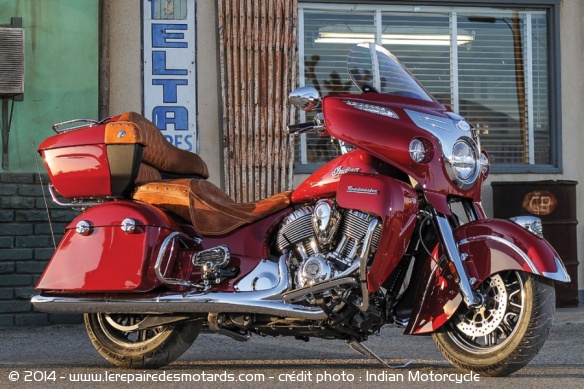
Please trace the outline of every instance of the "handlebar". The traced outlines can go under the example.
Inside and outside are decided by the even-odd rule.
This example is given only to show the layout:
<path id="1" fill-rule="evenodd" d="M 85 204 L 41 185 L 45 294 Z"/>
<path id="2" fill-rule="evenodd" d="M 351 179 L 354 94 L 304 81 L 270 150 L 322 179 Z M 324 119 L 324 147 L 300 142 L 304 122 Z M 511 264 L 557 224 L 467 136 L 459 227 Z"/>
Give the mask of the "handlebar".
<path id="1" fill-rule="evenodd" d="M 315 129 L 316 125 L 312 121 L 310 122 L 301 123 L 290 125 L 288 125 L 288 132 L 290 135 L 294 135 L 310 131 L 310 130 Z"/>

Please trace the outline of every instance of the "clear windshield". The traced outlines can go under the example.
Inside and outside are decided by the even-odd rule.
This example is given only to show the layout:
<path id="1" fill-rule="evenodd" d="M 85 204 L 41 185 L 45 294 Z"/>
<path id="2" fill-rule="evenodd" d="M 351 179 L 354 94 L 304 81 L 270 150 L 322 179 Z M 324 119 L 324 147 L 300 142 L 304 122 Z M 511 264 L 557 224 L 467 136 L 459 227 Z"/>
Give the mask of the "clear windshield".
<path id="1" fill-rule="evenodd" d="M 348 54 L 347 62 L 348 72 L 355 85 L 363 92 L 376 91 L 376 92 L 412 98 L 428 101 L 435 101 L 431 95 L 422 87 L 411 73 L 400 62 L 396 57 L 387 50 L 380 46 L 373 43 L 364 42 L 353 47 Z"/>

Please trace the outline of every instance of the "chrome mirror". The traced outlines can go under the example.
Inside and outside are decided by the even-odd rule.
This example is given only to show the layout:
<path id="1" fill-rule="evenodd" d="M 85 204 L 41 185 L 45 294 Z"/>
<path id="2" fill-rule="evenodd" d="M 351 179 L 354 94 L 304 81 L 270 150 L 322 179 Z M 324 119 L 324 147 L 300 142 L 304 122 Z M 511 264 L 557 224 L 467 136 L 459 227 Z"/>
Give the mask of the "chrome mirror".
<path id="1" fill-rule="evenodd" d="M 315 88 L 306 86 L 297 89 L 291 92 L 289 96 L 289 100 L 292 105 L 301 110 L 306 111 L 311 111 L 315 109 L 319 106 L 321 102 L 321 98 L 319 92 Z"/>

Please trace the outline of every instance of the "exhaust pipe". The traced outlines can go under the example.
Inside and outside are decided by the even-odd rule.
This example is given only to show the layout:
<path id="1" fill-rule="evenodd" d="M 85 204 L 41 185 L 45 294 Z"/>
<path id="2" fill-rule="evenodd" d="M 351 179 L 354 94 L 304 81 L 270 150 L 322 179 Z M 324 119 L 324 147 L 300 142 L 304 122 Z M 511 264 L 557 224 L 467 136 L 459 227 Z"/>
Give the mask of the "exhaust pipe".
<path id="1" fill-rule="evenodd" d="M 115 313 L 138 314 L 206 313 L 246 313 L 271 315 L 275 316 L 313 320 L 325 319 L 327 315 L 322 309 L 287 303 L 282 300 L 282 294 L 288 289 L 289 281 L 289 275 L 284 255 L 278 263 L 279 275 L 279 280 L 276 286 L 267 290 L 236 292 L 190 292 L 185 294 L 178 292 L 165 292 L 146 296 L 129 294 L 120 295 L 108 294 L 87 294 L 80 297 L 49 294 L 43 294 L 32 297 L 31 302 L 35 308 L 42 312 L 59 313 Z"/>

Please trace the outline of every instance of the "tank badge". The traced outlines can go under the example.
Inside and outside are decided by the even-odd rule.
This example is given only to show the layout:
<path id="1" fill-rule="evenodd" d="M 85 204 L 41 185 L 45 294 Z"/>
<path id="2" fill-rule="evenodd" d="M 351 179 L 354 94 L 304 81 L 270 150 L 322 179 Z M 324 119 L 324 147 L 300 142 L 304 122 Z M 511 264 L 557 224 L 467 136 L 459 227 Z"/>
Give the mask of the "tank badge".
<path id="1" fill-rule="evenodd" d="M 347 192 L 350 193 L 369 194 L 377 195 L 378 194 L 378 190 L 377 189 L 369 188 L 362 188 L 350 186 L 347 188 Z"/>
<path id="2" fill-rule="evenodd" d="M 334 169 L 332 173 L 331 173 L 333 177 L 335 177 L 349 173 L 357 173 L 361 171 L 361 169 L 359 168 L 355 168 L 349 167 L 343 168 L 343 166 L 341 165 Z"/>

